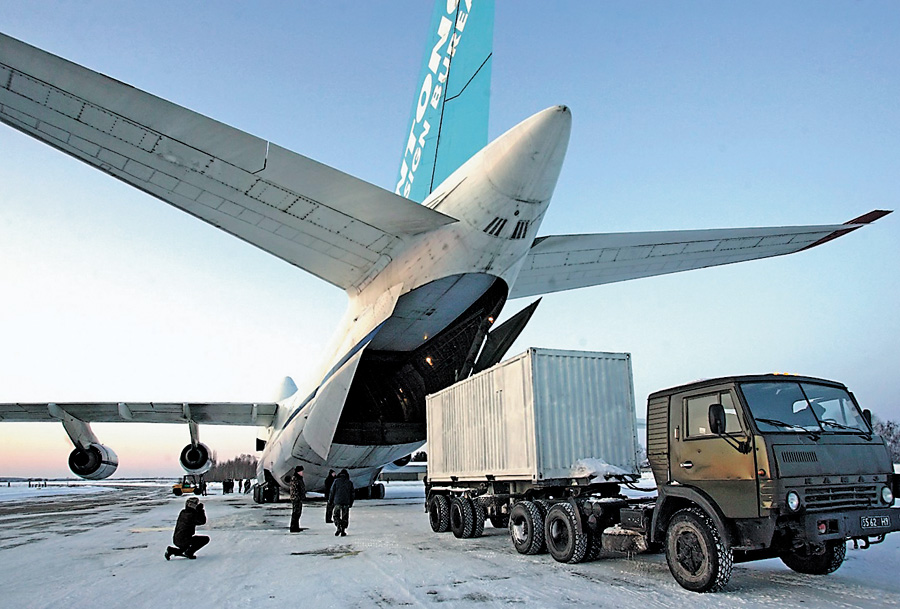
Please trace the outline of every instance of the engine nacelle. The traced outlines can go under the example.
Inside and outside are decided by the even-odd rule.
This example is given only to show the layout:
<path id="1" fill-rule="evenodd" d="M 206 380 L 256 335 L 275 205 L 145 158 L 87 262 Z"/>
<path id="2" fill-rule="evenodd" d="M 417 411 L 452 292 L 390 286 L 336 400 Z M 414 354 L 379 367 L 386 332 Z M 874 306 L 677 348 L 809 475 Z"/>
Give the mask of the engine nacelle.
<path id="1" fill-rule="evenodd" d="M 411 454 L 396 460 L 392 463 L 398 467 L 403 467 L 409 464 L 411 460 L 412 456 Z"/>
<path id="2" fill-rule="evenodd" d="M 69 454 L 68 463 L 71 471 L 76 475 L 84 479 L 97 480 L 108 478 L 116 471 L 118 464 L 117 454 L 111 449 L 101 444 L 93 443 L 85 450 L 77 447 Z"/>
<path id="3" fill-rule="evenodd" d="M 182 451 L 179 460 L 184 470 L 189 474 L 197 475 L 206 473 L 211 468 L 212 464 L 209 447 L 202 443 L 198 443 L 196 447 L 189 443 Z"/>

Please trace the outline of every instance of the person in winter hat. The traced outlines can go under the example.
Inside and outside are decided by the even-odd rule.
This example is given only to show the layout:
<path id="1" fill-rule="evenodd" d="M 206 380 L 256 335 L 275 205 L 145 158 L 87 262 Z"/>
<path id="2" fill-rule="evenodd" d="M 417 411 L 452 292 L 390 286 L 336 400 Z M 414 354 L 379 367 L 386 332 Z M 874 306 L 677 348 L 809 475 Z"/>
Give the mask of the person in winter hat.
<path id="1" fill-rule="evenodd" d="M 349 476 L 347 469 L 342 469 L 332 484 L 329 495 L 329 501 L 334 504 L 334 510 L 333 517 L 336 527 L 335 536 L 346 536 L 346 532 L 349 522 L 349 510 L 353 503 L 354 495 L 354 488 Z"/>
<path id="2" fill-rule="evenodd" d="M 185 503 L 185 507 L 178 516 L 173 535 L 173 542 L 176 547 L 168 546 L 165 552 L 165 559 L 169 560 L 171 556 L 183 556 L 190 559 L 196 559 L 195 554 L 199 549 L 208 544 L 210 540 L 209 536 L 195 535 L 196 526 L 203 525 L 207 522 L 204 506 L 197 497 L 189 497 Z"/>
<path id="3" fill-rule="evenodd" d="M 292 508 L 290 527 L 290 532 L 300 532 L 299 522 L 302 514 L 303 502 L 305 499 L 306 488 L 303 476 L 303 466 L 297 466 L 290 480 L 290 497 Z"/>

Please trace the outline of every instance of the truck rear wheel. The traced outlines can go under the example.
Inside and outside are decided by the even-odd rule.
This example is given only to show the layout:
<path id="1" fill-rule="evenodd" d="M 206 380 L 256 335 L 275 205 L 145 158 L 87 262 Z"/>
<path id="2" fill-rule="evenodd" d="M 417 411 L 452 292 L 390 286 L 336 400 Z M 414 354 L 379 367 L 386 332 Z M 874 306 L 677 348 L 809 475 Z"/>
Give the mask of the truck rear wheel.
<path id="1" fill-rule="evenodd" d="M 714 522 L 705 512 L 698 508 L 692 507 L 678 511 L 669 522 L 666 535 L 666 557 L 671 572 L 676 581 L 684 588 L 698 592 L 711 592 L 721 590 L 728 583 L 733 567 L 733 556 L 732 551 L 726 540 L 722 539 Z"/>
<path id="2" fill-rule="evenodd" d="M 539 508 L 532 501 L 521 501 L 516 503 L 510 511 L 508 528 L 513 545 L 519 553 L 529 555 L 539 554 L 545 547 L 544 526 L 544 518 Z"/>
<path id="3" fill-rule="evenodd" d="M 551 506 L 548 511 L 545 523 L 545 535 L 547 548 L 552 557 L 559 562 L 572 563 L 579 563 L 583 561 L 587 553 L 589 544 L 589 535 L 585 532 L 579 532 L 578 515 L 574 506 L 570 503 L 558 503 Z"/>
<path id="4" fill-rule="evenodd" d="M 453 497 L 450 503 L 450 528 L 456 538 L 471 538 L 474 530 L 474 509 L 470 500 L 464 497 Z"/>
<path id="5" fill-rule="evenodd" d="M 429 519 L 431 527 L 434 532 L 440 533 L 447 532 L 450 528 L 450 500 L 444 495 L 432 495 L 428 504 Z"/>
<path id="6" fill-rule="evenodd" d="M 799 573 L 817 575 L 829 574 L 837 570 L 843 563 L 846 553 L 846 542 L 842 540 L 826 541 L 824 553 L 820 554 L 801 553 L 796 551 L 781 555 L 782 562 L 791 569 Z"/>

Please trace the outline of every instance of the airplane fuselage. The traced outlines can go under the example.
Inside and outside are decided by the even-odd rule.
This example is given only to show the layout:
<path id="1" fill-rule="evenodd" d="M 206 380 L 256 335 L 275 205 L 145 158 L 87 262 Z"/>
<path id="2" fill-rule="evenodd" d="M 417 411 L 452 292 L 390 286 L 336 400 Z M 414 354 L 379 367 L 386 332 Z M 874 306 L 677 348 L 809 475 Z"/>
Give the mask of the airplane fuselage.
<path id="1" fill-rule="evenodd" d="M 329 469 L 348 469 L 356 486 L 369 486 L 383 466 L 416 450 L 425 442 L 424 397 L 467 376 L 488 329 L 498 315 L 545 214 L 559 173 L 568 141 L 571 117 L 567 107 L 553 107 L 534 115 L 484 148 L 438 186 L 424 204 L 459 221 L 409 238 L 398 255 L 350 297 L 348 309 L 336 333 L 326 365 L 315 375 L 316 382 L 282 402 L 260 463 L 259 476 L 263 481 L 265 469 L 283 485 L 296 465 L 304 465 L 307 483 L 312 490 L 319 488 Z"/>

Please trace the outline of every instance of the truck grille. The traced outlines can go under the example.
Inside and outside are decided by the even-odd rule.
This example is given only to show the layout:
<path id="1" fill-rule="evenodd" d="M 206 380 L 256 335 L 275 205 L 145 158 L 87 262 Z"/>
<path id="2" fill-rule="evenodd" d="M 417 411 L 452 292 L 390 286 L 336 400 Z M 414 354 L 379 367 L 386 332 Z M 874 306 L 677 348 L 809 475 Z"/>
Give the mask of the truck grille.
<path id="1" fill-rule="evenodd" d="M 822 511 L 840 509 L 864 508 L 877 505 L 878 501 L 878 487 L 873 484 L 849 484 L 838 486 L 813 486 L 805 488 L 805 504 L 807 511 Z"/>

